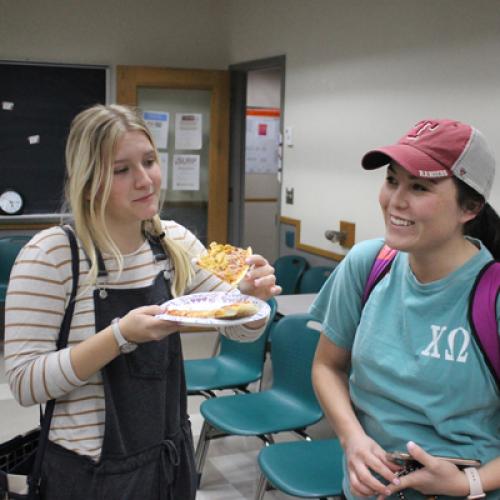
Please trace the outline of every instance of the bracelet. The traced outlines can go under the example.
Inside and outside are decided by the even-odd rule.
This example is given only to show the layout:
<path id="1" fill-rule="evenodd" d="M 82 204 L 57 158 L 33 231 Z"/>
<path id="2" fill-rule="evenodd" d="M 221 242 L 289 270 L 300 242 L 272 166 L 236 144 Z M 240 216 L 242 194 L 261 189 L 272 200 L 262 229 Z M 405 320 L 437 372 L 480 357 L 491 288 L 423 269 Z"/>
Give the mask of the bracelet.
<path id="1" fill-rule="evenodd" d="M 474 467 L 468 467 L 463 470 L 469 482 L 470 492 L 468 496 L 468 500 L 473 500 L 486 497 L 486 496 L 483 490 L 481 481 L 478 470 Z"/>

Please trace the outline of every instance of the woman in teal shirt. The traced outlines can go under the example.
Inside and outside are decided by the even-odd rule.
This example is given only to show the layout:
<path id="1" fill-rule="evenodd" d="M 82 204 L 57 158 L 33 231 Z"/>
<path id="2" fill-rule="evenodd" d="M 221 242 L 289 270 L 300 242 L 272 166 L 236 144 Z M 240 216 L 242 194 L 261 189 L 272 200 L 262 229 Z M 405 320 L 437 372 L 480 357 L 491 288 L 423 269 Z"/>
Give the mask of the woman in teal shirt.
<path id="1" fill-rule="evenodd" d="M 395 144 L 368 152 L 361 161 L 365 170 L 387 166 L 387 176 L 378 196 L 386 227 L 384 240 L 363 241 L 352 249 L 323 288 L 310 311 L 324 323 L 313 367 L 313 380 L 318 397 L 344 449 L 344 495 L 348 498 L 385 497 L 401 492 L 407 498 L 420 498 L 424 495 L 479 498 L 485 493 L 491 498 L 500 498 L 500 392 L 472 335 L 467 313 L 470 292 L 480 269 L 493 258 L 500 259 L 500 219 L 487 200 L 493 184 L 495 161 L 481 133 L 468 125 L 450 120 L 423 120 Z M 389 272 L 375 287 L 363 308 L 361 298 L 372 264 L 384 242 L 390 247 L 399 250 Z M 388 452 L 407 451 L 422 467 L 402 476 L 401 465 L 389 459 Z M 482 466 L 465 471 L 437 456 L 469 458 L 479 460 Z M 497 299 L 497 324 L 500 317 L 500 303 Z"/>

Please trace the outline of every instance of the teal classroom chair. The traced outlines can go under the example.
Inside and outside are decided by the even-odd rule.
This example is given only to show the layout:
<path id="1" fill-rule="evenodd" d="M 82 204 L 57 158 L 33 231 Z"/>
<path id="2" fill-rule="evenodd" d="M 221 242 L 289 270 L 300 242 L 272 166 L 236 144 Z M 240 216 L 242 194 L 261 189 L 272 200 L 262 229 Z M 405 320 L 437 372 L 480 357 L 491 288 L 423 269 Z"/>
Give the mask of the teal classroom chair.
<path id="1" fill-rule="evenodd" d="M 261 450 L 258 456 L 258 462 L 261 472 L 254 500 L 263 500 L 268 485 L 288 495 L 303 498 L 316 498 L 325 499 L 332 496 L 340 496 L 342 492 L 343 471 L 342 467 L 343 451 L 337 438 L 320 440 L 283 442 L 271 445 Z"/>
<path id="2" fill-rule="evenodd" d="M 324 416 L 314 393 L 311 378 L 311 368 L 320 332 L 308 324 L 315 319 L 309 314 L 286 315 L 274 327 L 271 349 L 272 375 L 272 387 L 261 392 L 223 396 L 206 400 L 201 404 L 200 409 L 204 421 L 196 449 L 195 458 L 199 480 L 201 477 L 210 441 L 214 439 L 232 435 L 255 436 L 267 443 L 274 443 L 273 434 L 284 432 L 294 432 L 307 438 L 306 428 L 317 422 Z"/>
<path id="3" fill-rule="evenodd" d="M 22 248 L 32 237 L 28 235 L 14 235 L 8 236 L 0 237 L 0 302 L 2 305 L 5 301 L 6 293 L 12 267 L 18 254 Z"/>
<path id="4" fill-rule="evenodd" d="M 255 342 L 239 342 L 221 336 L 219 354 L 209 358 L 184 361 L 187 389 L 188 395 L 202 395 L 207 398 L 216 397 L 215 390 L 232 389 L 236 391 L 248 392 L 247 388 L 249 384 L 258 380 L 262 377 L 266 346 L 271 324 L 273 323 L 277 307 L 276 299 L 272 298 L 268 300 L 271 310 L 269 320 L 263 333 Z"/>
<path id="5" fill-rule="evenodd" d="M 298 294 L 312 293 L 318 293 L 325 282 L 330 276 L 334 269 L 333 267 L 323 266 L 315 266 L 309 268 L 305 270 L 300 279 L 298 290 Z"/>
<path id="6" fill-rule="evenodd" d="M 309 266 L 308 262 L 304 257 L 297 255 L 286 255 L 280 257 L 274 261 L 273 266 L 275 270 L 276 283 L 283 288 L 282 294 L 293 294 L 297 293 L 299 282 L 302 275 Z"/>

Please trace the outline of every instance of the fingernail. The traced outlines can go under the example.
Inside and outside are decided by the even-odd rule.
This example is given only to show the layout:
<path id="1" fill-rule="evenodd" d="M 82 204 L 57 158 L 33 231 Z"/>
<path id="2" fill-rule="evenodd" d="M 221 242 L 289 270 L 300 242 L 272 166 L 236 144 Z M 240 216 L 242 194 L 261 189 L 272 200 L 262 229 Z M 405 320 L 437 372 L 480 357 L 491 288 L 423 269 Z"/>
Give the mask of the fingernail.
<path id="1" fill-rule="evenodd" d="M 385 494 L 386 496 L 390 496 L 391 495 L 391 491 L 387 489 L 386 491 L 385 489 Z"/>
<path id="2" fill-rule="evenodd" d="M 409 448 L 411 448 L 415 447 L 415 443 L 413 441 L 409 441 L 407 444 L 408 449 Z"/>
<path id="3" fill-rule="evenodd" d="M 399 485 L 400 485 L 401 482 L 399 478 L 394 478 L 392 482 L 394 483 L 392 484 Z"/>

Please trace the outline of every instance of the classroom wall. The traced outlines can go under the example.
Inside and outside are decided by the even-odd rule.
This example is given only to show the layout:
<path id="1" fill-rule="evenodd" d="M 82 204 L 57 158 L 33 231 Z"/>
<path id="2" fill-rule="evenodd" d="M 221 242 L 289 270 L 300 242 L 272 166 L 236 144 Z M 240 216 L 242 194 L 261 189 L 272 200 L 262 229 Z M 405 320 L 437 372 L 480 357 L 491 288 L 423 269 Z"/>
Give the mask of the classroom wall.
<path id="1" fill-rule="evenodd" d="M 227 15 L 223 0 L 161 0 L 53 0 L 43 1 L 21 0 L 0 0 L 0 59 L 11 60 L 110 65 L 144 65 L 189 68 L 223 69 L 228 67 Z M 115 100 L 114 72 L 112 72 L 112 86 L 111 101 Z"/>
<path id="2" fill-rule="evenodd" d="M 230 59 L 233 63 L 286 54 L 285 125 L 293 127 L 294 147 L 285 147 L 281 215 L 301 220 L 301 239 L 303 243 L 339 253 L 346 250 L 326 240 L 323 233 L 328 229 L 338 229 L 340 219 L 356 223 L 356 241 L 383 235 L 383 224 L 378 208 L 378 190 L 384 175 L 383 171 L 365 172 L 360 167 L 360 158 L 368 149 L 397 141 L 417 120 L 424 118 L 454 118 L 469 122 L 484 132 L 500 161 L 499 124 L 500 92 L 500 3 L 496 0 L 420 0 L 416 2 L 401 0 L 254 0 L 250 8 L 246 0 L 232 0 L 230 29 Z M 500 175 L 498 173 L 491 199 L 493 207 L 500 212 Z M 293 205 L 285 204 L 284 189 L 294 187 L 295 201 Z"/>
<path id="3" fill-rule="evenodd" d="M 363 172 L 359 166 L 360 157 L 367 149 L 395 141 L 416 121 L 425 117 L 449 117 L 469 121 L 483 131 L 500 159 L 498 112 L 500 105 L 500 4 L 498 0 L 260 0 L 153 0 L 141 2 L 134 0 L 51 0 L 45 3 L 26 0 L 0 0 L 0 59 L 115 65 L 126 64 L 208 68 L 225 68 L 231 64 L 286 54 L 285 125 L 293 128 L 294 147 L 285 147 L 281 215 L 301 220 L 301 242 L 341 254 L 346 250 L 324 239 L 325 229 L 338 229 L 339 220 L 355 222 L 357 241 L 383 234 L 383 225 L 378 213 L 377 192 L 384 172 Z M 500 212 L 500 178 L 498 174 L 491 198 L 493 207 Z M 294 187 L 294 205 L 285 204 L 284 189 Z"/>

